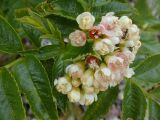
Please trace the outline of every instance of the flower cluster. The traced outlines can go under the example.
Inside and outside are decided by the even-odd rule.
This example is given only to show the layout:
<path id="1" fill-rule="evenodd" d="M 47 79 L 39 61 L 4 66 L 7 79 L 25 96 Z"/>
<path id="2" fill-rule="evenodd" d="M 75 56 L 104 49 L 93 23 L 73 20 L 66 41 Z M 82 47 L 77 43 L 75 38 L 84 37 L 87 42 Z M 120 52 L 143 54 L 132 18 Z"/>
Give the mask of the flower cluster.
<path id="1" fill-rule="evenodd" d="M 66 67 L 66 72 L 65 76 L 56 79 L 54 83 L 58 91 L 64 94 L 66 94 L 71 102 L 77 102 L 83 105 L 89 105 L 93 103 L 93 102 L 97 100 L 97 95 L 100 91 L 104 91 L 111 87 L 115 86 L 122 81 L 124 77 L 131 78 L 134 73 L 133 69 L 128 67 L 133 61 L 138 49 L 141 45 L 139 33 L 139 28 L 134 24 L 132 24 L 132 20 L 125 16 L 120 17 L 115 16 L 113 12 L 107 13 L 104 17 L 103 15 L 101 21 L 98 25 L 94 26 L 95 19 L 93 15 L 88 12 L 84 12 L 77 17 L 77 22 L 81 30 L 76 30 L 69 35 L 69 41 L 72 46 L 79 47 L 83 46 L 87 43 L 87 39 L 92 40 L 93 44 L 93 51 L 91 55 L 87 55 L 84 60 L 81 60 Z"/>

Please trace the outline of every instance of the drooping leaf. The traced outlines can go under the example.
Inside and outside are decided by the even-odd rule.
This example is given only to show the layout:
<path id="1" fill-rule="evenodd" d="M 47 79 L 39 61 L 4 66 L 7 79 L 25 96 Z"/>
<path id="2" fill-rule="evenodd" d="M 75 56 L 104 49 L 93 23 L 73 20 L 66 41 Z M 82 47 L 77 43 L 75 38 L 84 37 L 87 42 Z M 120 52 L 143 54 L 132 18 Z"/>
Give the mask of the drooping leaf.
<path id="1" fill-rule="evenodd" d="M 12 72 L 23 93 L 25 94 L 26 98 L 27 98 L 33 112 L 34 112 L 38 119 L 47 120 L 58 120 L 57 110 L 56 108 L 55 101 L 53 97 L 51 87 L 47 74 L 45 70 L 40 63 L 35 57 L 31 56 L 28 56 L 24 58 L 17 64 L 12 67 Z"/>
<path id="2" fill-rule="evenodd" d="M 128 80 L 126 84 L 126 86 L 124 92 L 124 96 L 122 108 L 122 120 L 126 120 L 130 118 L 130 119 L 137 120 L 144 120 L 146 108 L 146 102 L 145 97 L 143 93 L 139 87 L 134 83 L 130 80 Z"/>
<path id="3" fill-rule="evenodd" d="M 19 51 L 22 51 L 23 47 L 22 49 L 22 45 L 19 37 L 16 32 L 10 24 L 1 16 L 0 17 L 0 51 L 12 53 L 15 53 Z"/>
<path id="4" fill-rule="evenodd" d="M 111 106 L 116 99 L 118 94 L 118 87 L 113 87 L 115 88 L 111 88 L 105 91 L 106 92 L 101 92 L 98 96 L 98 101 L 95 102 L 91 105 L 90 105 L 85 113 L 84 118 L 83 116 L 83 120 L 99 120 L 100 118 L 104 118 L 103 117 L 108 111 Z"/>
<path id="5" fill-rule="evenodd" d="M 1 68 L 0 71 L 0 120 L 26 120 L 25 111 L 23 107 L 21 98 L 19 89 L 18 88 L 15 80 L 11 75 L 8 70 L 4 69 L 6 68 Z"/>
<path id="6" fill-rule="evenodd" d="M 160 71 L 160 54 L 156 54 L 156 55 L 151 56 L 146 59 L 145 61 L 138 65 L 135 69 L 135 75 L 133 77 L 134 80 L 136 80 L 136 82 L 143 86 L 148 87 L 150 87 L 157 83 L 159 83 L 160 81 L 159 75 Z"/>
<path id="7" fill-rule="evenodd" d="M 151 100 L 149 100 L 149 120 L 159 120 L 160 118 L 160 104 L 158 104 L 155 102 Z"/>

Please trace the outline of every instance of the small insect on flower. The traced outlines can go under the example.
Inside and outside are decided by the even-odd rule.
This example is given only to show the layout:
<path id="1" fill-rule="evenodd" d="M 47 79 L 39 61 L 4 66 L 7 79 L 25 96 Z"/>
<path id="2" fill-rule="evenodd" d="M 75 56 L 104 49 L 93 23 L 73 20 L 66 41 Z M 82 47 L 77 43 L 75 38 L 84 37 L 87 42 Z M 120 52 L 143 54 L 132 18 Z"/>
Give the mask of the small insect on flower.
<path id="1" fill-rule="evenodd" d="M 79 25 L 80 28 L 84 30 L 88 30 L 92 28 L 95 21 L 95 19 L 93 15 L 92 16 L 90 12 L 85 12 L 77 16 L 76 20 Z"/>
<path id="2" fill-rule="evenodd" d="M 83 32 L 79 30 L 77 30 L 75 31 L 71 33 L 70 32 L 69 38 L 72 46 L 79 47 L 84 46 L 86 42 L 86 34 Z"/>

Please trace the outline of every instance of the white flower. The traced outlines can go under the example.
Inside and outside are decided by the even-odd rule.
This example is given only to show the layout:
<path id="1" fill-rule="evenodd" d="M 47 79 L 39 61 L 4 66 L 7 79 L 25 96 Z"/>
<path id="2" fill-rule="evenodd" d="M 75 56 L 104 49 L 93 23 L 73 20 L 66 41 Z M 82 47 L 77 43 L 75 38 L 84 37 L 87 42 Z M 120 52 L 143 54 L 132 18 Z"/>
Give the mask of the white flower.
<path id="1" fill-rule="evenodd" d="M 109 83 L 109 86 L 112 87 L 113 87 L 120 83 L 123 79 L 123 74 L 119 71 L 114 71 L 113 73 L 112 71 L 111 80 Z"/>
<path id="2" fill-rule="evenodd" d="M 92 16 L 90 12 L 83 12 L 83 13 L 77 16 L 76 20 L 79 25 L 80 28 L 85 30 L 86 29 L 91 29 L 92 28 L 95 21 L 95 19 L 93 15 Z"/>
<path id="3" fill-rule="evenodd" d="M 115 47 L 111 40 L 107 39 L 101 39 L 103 40 L 96 41 L 94 44 L 93 49 L 99 53 L 101 55 L 105 55 L 111 52 L 113 52 Z"/>
<path id="4" fill-rule="evenodd" d="M 72 87 L 72 85 L 71 85 L 69 77 L 61 77 L 57 79 L 55 79 L 54 84 L 56 87 L 57 91 L 62 92 L 60 93 L 66 94 L 71 91 Z"/>
<path id="5" fill-rule="evenodd" d="M 110 37 L 109 39 L 111 40 L 114 45 L 121 43 L 120 42 L 120 38 L 118 37 Z"/>
<path id="6" fill-rule="evenodd" d="M 83 75 L 84 69 L 83 63 L 75 63 L 77 64 L 72 64 L 66 67 L 66 73 L 69 74 L 70 77 L 72 77 L 72 79 L 78 79 L 79 78 Z"/>
<path id="7" fill-rule="evenodd" d="M 122 29 L 125 28 L 123 29 L 128 29 L 132 24 L 132 20 L 129 18 L 127 17 L 129 16 L 122 16 L 121 18 L 120 16 L 119 23 Z"/>
<path id="8" fill-rule="evenodd" d="M 112 56 L 105 58 L 106 64 L 108 64 L 108 66 L 112 71 L 116 71 L 119 70 L 117 71 L 121 70 L 119 71 L 123 70 L 124 66 L 124 60 L 122 58 L 115 56 Z"/>
<path id="9" fill-rule="evenodd" d="M 100 68 L 96 70 L 94 75 L 95 79 L 94 83 L 94 87 L 100 90 L 101 91 L 105 91 L 108 87 L 108 83 L 111 79 L 111 71 L 105 64 L 101 64 Z"/>
<path id="10" fill-rule="evenodd" d="M 125 47 L 134 47 L 135 45 L 134 41 L 133 40 L 129 40 L 127 41 L 126 42 Z"/>
<path id="11" fill-rule="evenodd" d="M 139 34 L 140 32 L 139 27 L 138 29 L 137 25 L 133 24 L 128 28 L 128 39 L 133 40 L 139 40 L 140 38 Z"/>
<path id="12" fill-rule="evenodd" d="M 95 101 L 97 101 L 97 94 L 88 94 L 85 93 L 81 94 L 80 104 L 83 105 L 89 105 L 93 103 Z"/>
<path id="13" fill-rule="evenodd" d="M 126 70 L 125 77 L 130 78 L 135 74 L 132 68 L 127 68 Z"/>
<path id="14" fill-rule="evenodd" d="M 71 103 L 72 102 L 79 102 L 80 98 L 80 89 L 78 88 L 73 88 L 71 92 L 68 93 L 68 97 Z"/>
<path id="15" fill-rule="evenodd" d="M 48 39 L 42 39 L 41 44 L 42 47 L 50 45 L 52 45 L 52 42 Z"/>
<path id="16" fill-rule="evenodd" d="M 84 32 L 77 30 L 75 31 L 71 33 L 70 32 L 69 38 L 72 46 L 73 46 L 77 47 L 84 46 L 86 42 L 86 36 Z"/>
<path id="17" fill-rule="evenodd" d="M 135 58 L 135 54 L 133 53 L 128 49 L 124 49 L 123 52 L 127 57 L 128 58 L 128 62 L 131 63 L 133 62 Z"/>
<path id="18" fill-rule="evenodd" d="M 102 33 L 103 34 L 107 35 L 106 36 L 112 37 L 116 36 L 114 37 L 120 37 L 124 34 L 123 33 L 121 29 L 119 24 L 118 23 L 118 17 L 114 16 L 114 13 L 112 12 L 108 13 L 107 12 L 106 16 L 102 16 L 102 19 L 99 25 L 97 26 L 99 26 Z"/>
<path id="19" fill-rule="evenodd" d="M 88 69 L 88 71 L 87 69 L 83 75 L 82 74 L 81 80 L 82 84 L 89 87 L 93 85 L 94 78 L 94 74 L 92 69 Z"/>

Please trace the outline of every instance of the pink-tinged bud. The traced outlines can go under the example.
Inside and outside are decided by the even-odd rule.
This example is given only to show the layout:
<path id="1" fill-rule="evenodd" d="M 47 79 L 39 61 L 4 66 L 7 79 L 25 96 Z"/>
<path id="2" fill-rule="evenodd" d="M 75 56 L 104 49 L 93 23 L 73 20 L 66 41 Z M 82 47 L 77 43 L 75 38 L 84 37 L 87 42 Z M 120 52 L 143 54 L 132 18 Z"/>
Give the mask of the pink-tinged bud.
<path id="1" fill-rule="evenodd" d="M 70 102 L 79 102 L 80 98 L 80 89 L 78 88 L 73 88 L 72 91 L 71 90 L 68 94 L 68 97 Z"/>
<path id="2" fill-rule="evenodd" d="M 122 81 L 124 76 L 123 75 L 120 71 L 114 71 L 116 72 L 112 72 L 111 81 L 109 82 L 109 86 L 112 87 L 114 87 Z"/>
<path id="3" fill-rule="evenodd" d="M 66 73 L 73 79 L 77 79 L 81 78 L 82 74 L 83 76 L 84 68 L 84 64 L 82 63 L 75 63 L 77 64 L 72 64 L 66 67 Z"/>
<path id="4" fill-rule="evenodd" d="M 104 64 L 101 64 L 100 68 L 96 70 L 94 75 L 95 79 L 94 83 L 94 87 L 100 90 L 101 91 L 105 91 L 108 87 L 108 83 L 111 79 L 111 74 L 112 74 L 110 69 Z"/>
<path id="5" fill-rule="evenodd" d="M 60 93 L 66 94 L 71 91 L 72 87 L 70 80 L 70 78 L 68 77 L 61 77 L 59 78 L 54 81 L 54 85 L 56 86 L 57 91 L 62 92 Z"/>
<path id="6" fill-rule="evenodd" d="M 118 58 L 119 56 L 122 60 L 123 58 L 123 64 L 125 68 L 129 65 L 129 59 L 127 55 L 128 54 L 126 54 L 123 52 L 118 52 L 115 54 Z"/>
<path id="7" fill-rule="evenodd" d="M 75 31 L 71 33 L 70 32 L 69 38 L 72 46 L 79 47 L 84 46 L 86 43 L 86 34 L 84 32 L 77 30 Z"/>
<path id="8" fill-rule="evenodd" d="M 95 26 L 92 28 L 91 29 L 89 32 L 89 34 L 90 38 L 94 39 L 98 39 L 102 34 L 102 33 L 99 26 Z"/>
<path id="9" fill-rule="evenodd" d="M 124 34 L 123 33 L 121 29 L 119 24 L 118 23 L 118 17 L 114 16 L 114 13 L 112 12 L 108 13 L 107 12 L 106 16 L 102 16 L 102 19 L 99 25 L 97 25 L 101 28 L 102 34 L 103 34 L 109 37 L 120 37 Z"/>
<path id="10" fill-rule="evenodd" d="M 85 62 L 90 68 L 95 69 L 99 68 L 99 59 L 97 57 L 93 56 L 87 56 L 85 60 Z"/>
<path id="11" fill-rule="evenodd" d="M 77 16 L 76 20 L 79 25 L 80 28 L 86 30 L 91 29 L 92 28 L 95 21 L 95 19 L 93 15 L 92 16 L 90 12 L 83 12 L 83 13 Z"/>
<path id="12" fill-rule="evenodd" d="M 101 39 L 103 40 L 99 40 L 94 43 L 93 49 L 98 53 L 101 55 L 105 55 L 111 52 L 113 52 L 115 47 L 111 40 L 107 39 Z"/>
<path id="13" fill-rule="evenodd" d="M 132 63 L 133 62 L 135 58 L 135 54 L 128 50 L 129 49 L 124 49 L 123 52 L 125 55 L 126 56 L 127 56 L 129 64 L 130 63 Z"/>
<path id="14" fill-rule="evenodd" d="M 111 57 L 107 57 L 107 60 L 105 57 L 106 64 L 108 64 L 108 67 L 113 71 L 119 71 L 120 69 L 120 71 L 124 69 L 124 60 L 122 58 L 115 56 L 109 56 Z"/>
<path id="15" fill-rule="evenodd" d="M 85 71 L 81 78 L 81 81 L 84 86 L 88 86 L 89 87 L 93 85 L 94 78 L 94 74 L 92 69 L 89 69 Z"/>

